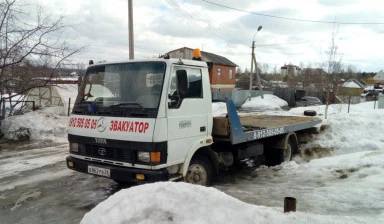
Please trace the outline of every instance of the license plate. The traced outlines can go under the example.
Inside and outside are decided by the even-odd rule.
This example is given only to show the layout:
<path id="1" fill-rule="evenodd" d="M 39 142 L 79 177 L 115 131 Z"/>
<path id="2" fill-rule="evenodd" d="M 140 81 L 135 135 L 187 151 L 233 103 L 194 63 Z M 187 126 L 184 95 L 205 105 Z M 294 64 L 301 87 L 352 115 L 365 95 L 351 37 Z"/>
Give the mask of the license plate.
<path id="1" fill-rule="evenodd" d="M 88 166 L 88 173 L 97 175 L 110 178 L 110 169 L 103 168 L 92 166 Z"/>

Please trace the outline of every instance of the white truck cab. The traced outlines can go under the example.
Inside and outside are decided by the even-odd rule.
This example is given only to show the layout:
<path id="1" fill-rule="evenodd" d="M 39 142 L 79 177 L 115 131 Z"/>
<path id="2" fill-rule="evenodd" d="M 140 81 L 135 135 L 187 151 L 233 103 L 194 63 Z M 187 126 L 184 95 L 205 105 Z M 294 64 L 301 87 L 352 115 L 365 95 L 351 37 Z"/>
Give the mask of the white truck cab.
<path id="1" fill-rule="evenodd" d="M 211 96 L 207 63 L 199 61 L 172 59 L 155 59 L 153 60 L 131 61 L 127 62 L 98 64 L 89 66 L 79 89 L 79 95 L 70 117 L 68 133 L 68 138 L 70 145 L 70 155 L 67 159 L 67 164 L 69 168 L 82 172 L 98 175 L 113 179 L 119 182 L 148 182 L 178 179 L 186 176 L 189 162 L 197 150 L 212 144 L 211 130 L 212 130 Z"/>

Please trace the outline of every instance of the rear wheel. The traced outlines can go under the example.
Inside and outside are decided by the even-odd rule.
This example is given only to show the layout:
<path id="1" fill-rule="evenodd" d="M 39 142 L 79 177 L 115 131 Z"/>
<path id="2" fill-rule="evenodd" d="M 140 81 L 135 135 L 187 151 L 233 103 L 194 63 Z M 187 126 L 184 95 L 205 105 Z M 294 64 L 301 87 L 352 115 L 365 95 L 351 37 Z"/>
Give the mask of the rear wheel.
<path id="1" fill-rule="evenodd" d="M 286 149 L 284 149 L 283 154 L 284 152 L 283 159 L 284 157 L 284 162 L 288 162 L 288 161 L 292 160 L 293 156 L 295 156 L 298 152 L 298 145 L 296 141 L 292 138 L 291 137 L 288 141 L 288 143 Z"/>
<path id="2" fill-rule="evenodd" d="M 292 156 L 292 147 L 290 143 L 290 140 L 287 146 L 283 151 L 283 161 L 286 162 L 291 160 Z"/>
<path id="3" fill-rule="evenodd" d="M 208 186 L 212 184 L 213 176 L 213 166 L 211 162 L 206 158 L 200 157 L 199 157 L 192 159 L 192 160 L 190 164 L 186 175 L 184 178 L 185 182 L 193 184 L 203 185 L 204 186 Z"/>
<path id="4" fill-rule="evenodd" d="M 298 150 L 297 143 L 295 142 L 297 141 L 292 138 L 290 138 L 287 143 L 287 147 L 284 149 L 279 148 L 275 148 L 267 149 L 266 154 L 265 152 L 266 160 L 266 164 L 269 166 L 273 166 L 281 164 L 283 162 L 287 162 L 291 160 L 292 160 L 293 156 L 297 154 Z"/>

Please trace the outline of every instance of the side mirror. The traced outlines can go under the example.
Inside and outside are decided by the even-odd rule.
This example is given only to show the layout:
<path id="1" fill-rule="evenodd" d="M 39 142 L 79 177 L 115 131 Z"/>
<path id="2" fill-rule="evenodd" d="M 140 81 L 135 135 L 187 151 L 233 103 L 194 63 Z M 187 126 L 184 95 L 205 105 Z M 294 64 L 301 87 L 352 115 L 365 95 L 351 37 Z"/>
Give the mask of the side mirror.
<path id="1" fill-rule="evenodd" d="M 186 70 L 178 70 L 176 71 L 177 85 L 177 90 L 179 94 L 181 99 L 185 98 L 186 94 L 187 96 L 188 88 L 188 81 L 187 74 Z"/>

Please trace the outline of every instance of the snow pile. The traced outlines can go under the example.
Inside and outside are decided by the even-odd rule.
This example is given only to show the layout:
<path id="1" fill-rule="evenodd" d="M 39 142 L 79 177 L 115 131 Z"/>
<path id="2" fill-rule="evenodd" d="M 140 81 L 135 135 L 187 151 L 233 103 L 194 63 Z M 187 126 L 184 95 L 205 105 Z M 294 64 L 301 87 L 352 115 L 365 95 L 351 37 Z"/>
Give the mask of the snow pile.
<path id="1" fill-rule="evenodd" d="M 284 107 L 289 106 L 287 102 L 274 95 L 268 94 L 264 94 L 264 99 L 260 96 L 251 98 L 250 102 L 247 100 L 241 107 L 241 108 L 246 109 L 251 109 L 260 111 L 271 110 L 278 110 L 282 108 L 280 107 Z"/>
<path id="2" fill-rule="evenodd" d="M 7 118 L 1 122 L 1 129 L 6 139 L 17 141 L 18 140 L 48 140 L 56 142 L 67 142 L 67 131 L 68 117 L 57 115 L 62 113 L 63 107 L 48 107 L 47 109 L 27 113 L 23 115 L 19 116 L 12 116 Z"/>
<path id="3" fill-rule="evenodd" d="M 215 102 L 217 103 L 212 103 L 212 116 L 215 117 L 225 117 L 227 114 L 227 108 L 226 103 L 222 102 Z"/>
<path id="4" fill-rule="evenodd" d="M 281 110 L 281 107 L 285 107 L 289 104 L 284 100 L 274 95 L 269 94 L 265 94 L 263 99 L 261 96 L 251 98 L 250 102 L 247 98 L 245 103 L 240 107 L 243 109 L 257 111 L 271 111 Z M 212 113 L 213 117 L 225 117 L 227 114 L 227 110 L 226 103 L 220 102 L 216 103 L 212 103 Z"/>
<path id="5" fill-rule="evenodd" d="M 300 212 L 292 213 L 283 213 L 282 208 L 275 208 L 248 204 L 231 197 L 216 189 L 183 183 L 163 182 L 158 183 L 142 185 L 119 191 L 97 206 L 83 217 L 81 224 L 128 223 L 149 223 L 147 224 L 177 223 L 181 224 L 188 223 L 210 224 L 221 223 L 239 223 L 243 224 L 264 223 L 272 224 L 289 223 L 363 223 L 374 223 L 379 217 L 376 216 L 371 218 L 363 217 L 324 215 L 320 215 Z"/>
<path id="6" fill-rule="evenodd" d="M 311 148 L 324 148 L 333 149 L 336 154 L 342 154 L 370 150 L 377 150 L 384 149 L 384 122 L 384 111 L 381 109 L 374 109 L 374 102 L 370 101 L 350 106 L 350 111 L 348 114 L 348 105 L 344 104 L 339 104 L 329 105 L 328 114 L 328 118 L 324 120 L 325 106 L 326 105 L 306 107 L 300 107 L 291 109 L 290 112 L 297 114 L 302 114 L 304 110 L 308 109 L 317 111 L 317 114 L 323 119 L 323 123 L 329 127 L 321 134 L 316 136 L 316 140 L 308 144 L 304 145 L 304 149 Z"/>

